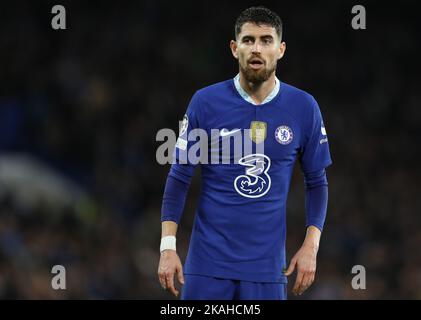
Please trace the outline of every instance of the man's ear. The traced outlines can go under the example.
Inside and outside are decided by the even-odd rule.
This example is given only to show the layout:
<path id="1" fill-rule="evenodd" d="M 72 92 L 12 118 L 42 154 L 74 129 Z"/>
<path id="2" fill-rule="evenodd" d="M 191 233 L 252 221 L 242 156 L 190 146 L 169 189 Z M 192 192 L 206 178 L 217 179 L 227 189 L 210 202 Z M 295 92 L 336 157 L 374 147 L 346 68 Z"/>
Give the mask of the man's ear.
<path id="1" fill-rule="evenodd" d="M 237 48 L 237 44 L 235 40 L 231 40 L 230 42 L 230 46 L 233 56 L 237 59 L 238 59 Z"/>
<path id="2" fill-rule="evenodd" d="M 284 56 L 286 49 L 286 44 L 285 42 L 281 42 L 279 50 L 278 59 L 278 60 L 282 58 Z"/>

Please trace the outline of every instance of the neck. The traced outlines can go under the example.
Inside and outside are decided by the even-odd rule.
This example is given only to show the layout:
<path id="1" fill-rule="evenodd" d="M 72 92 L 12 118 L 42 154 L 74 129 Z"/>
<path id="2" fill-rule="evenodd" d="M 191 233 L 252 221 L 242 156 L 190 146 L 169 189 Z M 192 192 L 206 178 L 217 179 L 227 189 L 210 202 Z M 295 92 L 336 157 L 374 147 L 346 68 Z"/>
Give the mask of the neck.
<path id="1" fill-rule="evenodd" d="M 270 93 L 271 93 L 275 86 L 275 72 L 272 73 L 268 80 L 262 82 L 256 83 L 250 82 L 246 80 L 244 75 L 240 70 L 240 79 L 239 77 L 241 87 L 246 91 L 256 104 L 261 104 Z"/>

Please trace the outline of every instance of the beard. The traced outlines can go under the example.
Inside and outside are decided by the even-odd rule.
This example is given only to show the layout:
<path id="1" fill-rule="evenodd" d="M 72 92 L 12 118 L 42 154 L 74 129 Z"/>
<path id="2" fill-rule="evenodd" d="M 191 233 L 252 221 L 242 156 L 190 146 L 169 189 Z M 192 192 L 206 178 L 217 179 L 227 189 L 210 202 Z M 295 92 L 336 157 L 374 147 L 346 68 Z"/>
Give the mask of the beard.
<path id="1" fill-rule="evenodd" d="M 272 74 L 276 69 L 276 64 L 269 68 L 263 68 L 259 70 L 254 70 L 248 66 L 248 63 L 245 67 L 240 64 L 240 69 L 245 78 L 245 80 L 254 84 L 259 84 L 263 82 L 268 80 Z"/>

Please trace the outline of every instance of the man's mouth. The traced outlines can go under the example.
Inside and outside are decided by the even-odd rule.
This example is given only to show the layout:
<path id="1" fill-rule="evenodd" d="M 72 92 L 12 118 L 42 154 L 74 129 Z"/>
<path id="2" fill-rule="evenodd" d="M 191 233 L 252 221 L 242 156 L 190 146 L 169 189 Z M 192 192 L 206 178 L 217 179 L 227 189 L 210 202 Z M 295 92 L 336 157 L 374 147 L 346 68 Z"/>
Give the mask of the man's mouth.
<path id="1" fill-rule="evenodd" d="M 253 58 L 251 59 L 250 59 L 248 63 L 252 69 L 256 70 L 262 68 L 264 65 L 264 61 L 258 58 Z"/>

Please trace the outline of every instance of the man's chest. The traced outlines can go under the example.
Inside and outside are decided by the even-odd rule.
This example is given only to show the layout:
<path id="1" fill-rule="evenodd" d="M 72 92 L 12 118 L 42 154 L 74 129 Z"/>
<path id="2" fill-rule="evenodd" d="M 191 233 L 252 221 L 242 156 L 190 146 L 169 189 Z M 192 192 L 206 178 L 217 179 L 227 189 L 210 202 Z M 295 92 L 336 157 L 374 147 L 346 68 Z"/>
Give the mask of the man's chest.
<path id="1" fill-rule="evenodd" d="M 294 160 L 300 148 L 302 137 L 301 127 L 297 120 L 287 112 L 271 109 L 264 106 L 260 110 L 259 107 L 242 110 L 236 110 L 218 114 L 209 119 L 207 129 L 210 138 L 209 143 L 211 150 L 225 153 L 224 159 L 237 159 L 248 154 L 263 154 L 274 160 Z"/>

